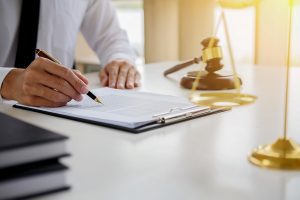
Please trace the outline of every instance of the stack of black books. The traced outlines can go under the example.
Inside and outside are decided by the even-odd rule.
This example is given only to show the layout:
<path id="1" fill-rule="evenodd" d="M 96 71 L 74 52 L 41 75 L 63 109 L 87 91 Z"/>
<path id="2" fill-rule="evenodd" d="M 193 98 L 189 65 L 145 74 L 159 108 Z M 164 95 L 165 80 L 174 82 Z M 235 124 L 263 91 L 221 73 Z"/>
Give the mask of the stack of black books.
<path id="1" fill-rule="evenodd" d="M 24 199 L 36 196 L 69 189 L 70 188 L 66 183 L 65 176 L 68 168 L 59 162 L 59 159 L 70 155 L 67 153 L 65 143 L 68 138 L 66 137 L 38 127 L 29 124 L 0 113 L 0 200 L 15 199 Z"/>

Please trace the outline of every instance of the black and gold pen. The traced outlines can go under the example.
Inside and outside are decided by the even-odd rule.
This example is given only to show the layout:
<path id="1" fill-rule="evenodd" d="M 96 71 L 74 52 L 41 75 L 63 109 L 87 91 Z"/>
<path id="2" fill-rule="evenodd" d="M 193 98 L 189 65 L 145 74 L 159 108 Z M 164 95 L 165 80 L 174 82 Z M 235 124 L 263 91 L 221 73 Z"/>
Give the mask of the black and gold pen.
<path id="1" fill-rule="evenodd" d="M 58 64 L 61 64 L 58 60 L 54 58 L 46 52 L 42 50 L 38 49 L 36 49 L 35 53 L 39 56 L 45 58 L 46 58 Z M 102 104 L 103 104 L 100 99 L 96 96 L 90 91 L 87 92 L 89 93 L 85 94 L 88 96 L 96 102 Z"/>

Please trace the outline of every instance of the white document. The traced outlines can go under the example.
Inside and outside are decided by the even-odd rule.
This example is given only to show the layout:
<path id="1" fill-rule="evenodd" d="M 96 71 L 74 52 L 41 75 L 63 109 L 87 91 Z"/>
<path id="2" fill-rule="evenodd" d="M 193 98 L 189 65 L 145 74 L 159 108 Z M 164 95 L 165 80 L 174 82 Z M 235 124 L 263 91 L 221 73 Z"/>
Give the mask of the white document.
<path id="1" fill-rule="evenodd" d="M 70 116 L 88 120 L 110 124 L 130 128 L 134 128 L 157 121 L 159 115 L 163 114 L 180 112 L 182 110 L 195 108 L 195 106 L 186 99 L 181 97 L 140 92 L 129 90 L 120 90 L 108 88 L 101 88 L 90 91 L 100 98 L 103 104 L 97 103 L 85 95 L 83 100 L 80 103 L 73 100 L 63 107 L 55 108 L 21 106 L 36 110 L 45 111 L 49 113 L 57 113 L 66 116 Z M 203 109 L 207 109 L 205 106 Z M 197 107 L 198 111 L 199 107 Z"/>

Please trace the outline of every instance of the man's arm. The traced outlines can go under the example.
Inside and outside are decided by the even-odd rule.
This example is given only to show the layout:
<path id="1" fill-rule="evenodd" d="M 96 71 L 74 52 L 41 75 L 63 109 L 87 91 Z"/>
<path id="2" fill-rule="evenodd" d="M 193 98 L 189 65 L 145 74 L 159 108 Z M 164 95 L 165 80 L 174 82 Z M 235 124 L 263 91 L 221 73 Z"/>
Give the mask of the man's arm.
<path id="1" fill-rule="evenodd" d="M 0 68 L 0 89 L 1 89 L 3 82 L 7 75 L 12 69 L 13 71 L 13 68 L 1 67 Z M 0 92 L 0 104 L 2 101 L 2 96 Z"/>
<path id="2" fill-rule="evenodd" d="M 86 12 L 82 25 L 81 30 L 88 43 L 97 54 L 105 67 L 100 72 L 100 77 L 102 85 L 121 89 L 126 88 L 133 88 L 139 86 L 140 82 L 140 75 L 134 66 L 135 60 L 135 55 L 133 49 L 130 47 L 126 33 L 121 29 L 114 9 L 111 4 L 110 0 L 92 0 Z"/>

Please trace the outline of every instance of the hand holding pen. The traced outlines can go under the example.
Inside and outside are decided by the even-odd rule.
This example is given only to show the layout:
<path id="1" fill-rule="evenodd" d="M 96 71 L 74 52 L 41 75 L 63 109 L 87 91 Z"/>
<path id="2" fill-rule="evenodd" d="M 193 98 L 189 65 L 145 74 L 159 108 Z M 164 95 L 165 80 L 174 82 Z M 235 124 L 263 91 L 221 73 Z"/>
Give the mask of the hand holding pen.
<path id="1" fill-rule="evenodd" d="M 83 75 L 76 71 L 74 71 L 61 65 L 46 58 L 38 57 L 25 69 L 14 69 L 9 72 L 2 83 L 1 92 L 2 97 L 9 100 L 15 100 L 22 104 L 33 106 L 57 107 L 66 105 L 71 100 L 81 101 L 83 97 L 81 96 L 90 92 L 87 87 L 88 81 Z"/>
<path id="2" fill-rule="evenodd" d="M 42 50 L 38 49 L 36 49 L 36 54 L 41 57 L 46 58 L 58 64 L 61 64 L 58 60 L 53 57 L 46 52 Z M 94 95 L 91 91 L 88 91 L 86 94 L 93 100 L 98 103 L 101 103 L 102 105 L 102 103 L 99 98 Z M 79 79 L 81 76 L 83 79 L 83 75 L 78 71 L 74 71 L 76 75 L 77 74 L 79 75 Z M 86 77 L 85 80 L 87 80 Z"/>

